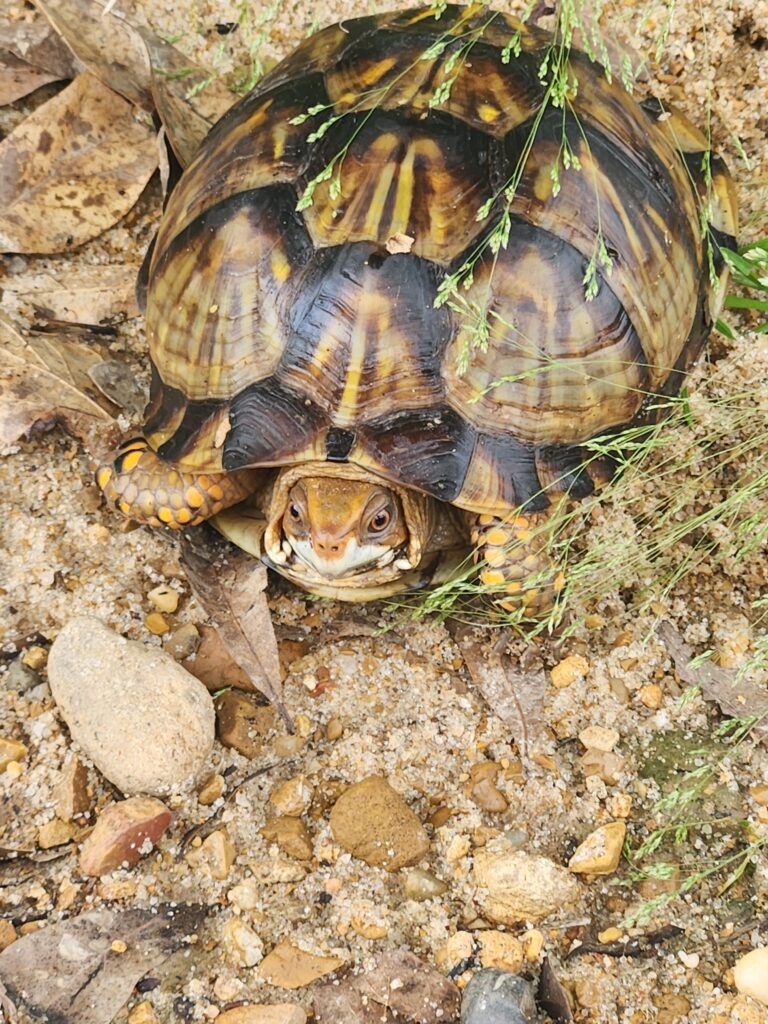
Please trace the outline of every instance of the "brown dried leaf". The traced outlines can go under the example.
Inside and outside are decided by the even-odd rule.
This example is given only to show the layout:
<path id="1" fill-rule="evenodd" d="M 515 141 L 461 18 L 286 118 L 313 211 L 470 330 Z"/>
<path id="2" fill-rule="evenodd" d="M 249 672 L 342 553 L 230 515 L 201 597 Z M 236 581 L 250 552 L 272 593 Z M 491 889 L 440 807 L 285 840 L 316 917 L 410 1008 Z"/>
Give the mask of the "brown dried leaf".
<path id="1" fill-rule="evenodd" d="M 88 376 L 98 390 L 107 400 L 132 416 L 140 416 L 147 405 L 148 392 L 136 378 L 131 368 L 125 363 L 113 359 L 109 359 L 91 366 L 88 372 Z"/>
<path id="2" fill-rule="evenodd" d="M 83 69 L 66 45 L 43 17 L 39 16 L 30 21 L 25 20 L 21 22 L 0 16 L 0 49 L 12 54 L 20 60 L 37 70 L 49 74 L 52 80 L 60 80 L 74 78 Z"/>
<path id="3" fill-rule="evenodd" d="M 182 662 L 184 668 L 199 679 L 210 691 L 215 692 L 227 687 L 252 692 L 254 688 L 249 677 L 233 658 L 217 630 L 212 627 L 202 625 L 198 627 L 201 635 L 201 642 L 195 653 Z"/>
<path id="4" fill-rule="evenodd" d="M 207 911 L 203 906 L 162 905 L 154 910 L 133 909 L 120 912 L 102 909 L 88 911 L 78 917 L 45 927 L 20 938 L 0 954 L 0 984 L 4 983 L 9 998 L 36 1020 L 55 1020 L 61 1024 L 107 1024 L 129 998 L 138 980 L 169 957 L 201 924 Z M 128 948 L 117 956 L 110 947 L 118 939 Z"/>
<path id="5" fill-rule="evenodd" d="M 88 74 L 81 75 L 59 94 L 40 107 L 0 143 L 0 250 L 27 253 L 53 253 L 65 251 L 100 234 L 126 214 L 135 203 L 156 168 L 157 156 L 153 132 L 134 118 L 132 106 Z"/>
<path id="6" fill-rule="evenodd" d="M 9 104 L 33 92 L 42 86 L 56 80 L 56 76 L 35 68 L 6 50 L 0 49 L 0 107 Z"/>
<path id="7" fill-rule="evenodd" d="M 73 53 L 96 78 L 129 101 L 149 110 L 153 108 L 149 59 L 141 37 L 136 29 L 114 14 L 105 14 L 102 5 L 94 0 L 35 0 L 36 5 L 45 15 Z"/>
<path id="8" fill-rule="evenodd" d="M 542 669 L 526 670 L 513 664 L 509 656 L 496 649 L 483 646 L 470 634 L 460 635 L 456 639 L 473 682 L 491 708 L 508 726 L 518 748 L 523 766 L 527 770 L 533 758 L 534 748 L 541 738 L 543 727 L 543 701 L 547 686 L 546 675 Z"/>
<path id="9" fill-rule="evenodd" d="M 758 719 L 751 733 L 765 743 L 768 738 L 768 697 L 764 687 L 735 671 L 720 668 L 710 661 L 703 661 L 695 666 L 689 665 L 695 657 L 693 649 L 687 645 L 672 624 L 666 621 L 659 624 L 657 632 L 672 658 L 676 670 L 682 681 L 689 685 L 698 687 L 705 700 L 716 702 L 724 714 L 737 718 L 754 717 Z"/>
<path id="10" fill-rule="evenodd" d="M 135 294 L 135 288 L 139 265 L 128 264 L 121 266 L 98 266 L 69 270 L 60 278 L 50 272 L 16 275 L 3 280 L 3 290 L 15 294 L 19 302 L 28 304 L 41 317 L 94 324 L 119 315 L 130 319 L 139 315 Z"/>
<path id="11" fill-rule="evenodd" d="M 171 146 L 182 167 L 187 166 L 211 128 L 233 104 L 236 98 L 207 68 L 193 63 L 174 47 L 162 40 L 151 30 L 142 27 L 138 30 L 145 42 L 152 67 L 151 87 L 155 105 Z"/>
<path id="12" fill-rule="evenodd" d="M 11 322 L 0 311 L 0 353 L 3 357 L 0 372 L 0 444 L 10 445 L 34 429 L 48 429 L 60 422 L 75 436 L 84 437 L 96 428 L 103 435 L 105 424 L 112 422 L 112 416 L 84 390 L 89 366 L 102 358 L 87 347 L 77 342 L 48 335 L 27 340 L 22 337 Z"/>
<path id="13" fill-rule="evenodd" d="M 234 660 L 250 678 L 253 689 L 262 693 L 272 702 L 290 729 L 292 722 L 283 702 L 280 667 L 277 643 L 265 593 L 267 578 L 266 568 L 252 557 L 225 541 L 210 528 L 201 528 L 184 533 L 181 544 L 182 564 L 195 594 L 214 623 L 225 646 Z"/>
<path id="14" fill-rule="evenodd" d="M 315 989 L 314 1008 L 318 1024 L 378 1024 L 403 1020 L 416 1024 L 437 1024 L 457 1020 L 461 999 L 459 989 L 450 981 L 409 951 L 393 950 L 378 955 L 369 969 L 358 975 L 349 975 L 338 983 L 320 985 Z"/>

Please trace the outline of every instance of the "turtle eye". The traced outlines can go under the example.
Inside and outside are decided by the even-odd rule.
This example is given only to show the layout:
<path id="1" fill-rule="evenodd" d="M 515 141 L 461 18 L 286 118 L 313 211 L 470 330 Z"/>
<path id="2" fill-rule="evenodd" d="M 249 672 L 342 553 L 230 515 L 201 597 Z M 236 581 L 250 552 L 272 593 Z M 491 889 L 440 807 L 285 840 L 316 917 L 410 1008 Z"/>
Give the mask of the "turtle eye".
<path id="1" fill-rule="evenodd" d="M 391 523 L 391 514 L 389 510 L 385 508 L 382 509 L 373 516 L 369 524 L 369 530 L 378 533 L 382 532 Z"/>

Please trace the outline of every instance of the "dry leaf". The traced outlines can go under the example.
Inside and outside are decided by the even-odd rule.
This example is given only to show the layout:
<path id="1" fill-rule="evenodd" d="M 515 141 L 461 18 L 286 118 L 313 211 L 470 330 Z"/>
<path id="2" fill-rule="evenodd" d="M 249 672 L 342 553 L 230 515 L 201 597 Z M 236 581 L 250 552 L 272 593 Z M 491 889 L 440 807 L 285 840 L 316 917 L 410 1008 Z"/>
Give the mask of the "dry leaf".
<path id="1" fill-rule="evenodd" d="M 317 979 L 339 968 L 345 962 L 337 957 L 318 956 L 307 952 L 283 939 L 261 962 L 259 972 L 266 981 L 278 987 L 289 989 L 296 989 L 310 984 Z"/>
<path id="2" fill-rule="evenodd" d="M 183 534 L 181 545 L 182 564 L 195 594 L 212 620 L 229 654 L 250 678 L 253 689 L 262 693 L 273 703 L 288 726 L 292 729 L 291 719 L 283 703 L 280 667 L 277 644 L 265 592 L 267 577 L 266 568 L 252 557 L 225 541 L 210 528 L 201 527 Z"/>
<path id="3" fill-rule="evenodd" d="M 574 1019 L 566 993 L 556 975 L 548 957 L 544 958 L 542 965 L 536 997 L 536 1001 L 539 1008 L 550 1017 L 554 1024 L 571 1024 Z"/>
<path id="4" fill-rule="evenodd" d="M 135 28 L 114 14 L 105 14 L 102 5 L 92 0 L 35 0 L 36 5 L 45 15 L 75 55 L 90 72 L 105 85 L 130 101 L 148 110 L 152 110 L 151 76 L 148 56 L 141 37 Z"/>
<path id="5" fill-rule="evenodd" d="M 158 164 L 153 131 L 136 120 L 131 105 L 88 74 L 82 74 L 69 86 L 30 115 L 0 143 L 0 250 L 27 253 L 53 253 L 65 251 L 94 237 L 115 223 L 132 208 Z"/>
<path id="6" fill-rule="evenodd" d="M 174 47 L 160 39 L 155 33 L 142 27 L 138 29 L 145 42 L 152 67 L 152 91 L 154 102 L 170 144 L 181 166 L 187 166 L 211 128 L 233 104 L 236 98 L 209 69 L 193 63 Z"/>
<path id="7" fill-rule="evenodd" d="M 483 646 L 469 634 L 458 634 L 456 638 L 473 682 L 491 708 L 508 727 L 517 746 L 523 766 L 527 770 L 534 757 L 534 748 L 541 738 L 543 726 L 543 702 L 547 687 L 546 675 L 543 670 L 524 670 L 514 665 L 510 658 L 492 647 Z"/>
<path id="8" fill-rule="evenodd" d="M 130 319 L 139 315 L 135 292 L 139 265 L 128 264 L 121 266 L 98 266 L 67 270 L 60 280 L 51 272 L 16 275 L 3 280 L 3 290 L 15 294 L 19 301 L 30 305 L 38 316 L 94 324 L 119 315 Z"/>
<path id="9" fill-rule="evenodd" d="M 31 21 L 25 20 L 21 22 L 0 16 L 0 50 L 6 51 L 37 70 L 49 74 L 53 80 L 61 80 L 73 78 L 83 69 L 62 40 L 43 17 L 37 17 Z"/>
<path id="10" fill-rule="evenodd" d="M 40 336 L 28 341 L 21 336 L 11 322 L 0 312 L 0 352 L 3 356 L 0 371 L 0 444 L 11 445 L 34 429 L 49 429 L 59 423 L 76 436 L 83 437 L 97 429 L 103 437 L 105 425 L 112 422 L 112 416 L 84 390 L 88 368 L 102 358 L 80 343 L 51 336 Z"/>
<path id="11" fill-rule="evenodd" d="M 253 686 L 248 676 L 232 657 L 217 630 L 210 626 L 202 625 L 198 627 L 201 637 L 199 646 L 193 655 L 182 662 L 183 667 L 201 681 L 209 691 L 215 692 L 227 687 L 252 692 Z"/>
<path id="12" fill-rule="evenodd" d="M 753 727 L 752 734 L 764 742 L 768 739 L 768 696 L 764 686 L 744 676 L 740 678 L 738 672 L 720 668 L 708 660 L 691 667 L 696 654 L 670 623 L 665 621 L 659 624 L 657 632 L 673 660 L 676 670 L 682 681 L 688 685 L 697 686 L 705 700 L 714 701 L 726 715 L 741 719 L 753 716 L 760 720 Z"/>
<path id="13" fill-rule="evenodd" d="M 0 107 L 9 104 L 33 92 L 42 86 L 56 80 L 56 76 L 33 67 L 6 50 L 0 49 Z"/>
<path id="14" fill-rule="evenodd" d="M 407 1021 L 411 1024 L 443 1024 L 457 1020 L 461 999 L 459 990 L 453 983 L 413 954 L 404 950 L 393 950 L 378 955 L 371 966 L 362 974 L 349 976 L 334 984 L 325 984 L 316 988 L 314 998 L 314 1008 L 318 1024 L 378 1024 L 382 1021 Z"/>
<path id="15" fill-rule="evenodd" d="M 201 924 L 207 911 L 205 907 L 168 904 L 151 910 L 135 909 L 119 912 L 103 909 L 89 911 L 73 919 L 58 922 L 22 937 L 0 954 L 0 982 L 5 984 L 9 998 L 36 1020 L 56 1021 L 60 1024 L 108 1024 L 130 997 L 137 980 L 168 958 Z M 123 941 L 127 949 L 117 956 L 111 949 L 112 942 Z"/>
<path id="16" fill-rule="evenodd" d="M 391 254 L 402 254 L 410 252 L 416 238 L 403 233 L 397 232 L 387 240 L 385 248 L 387 252 Z"/>

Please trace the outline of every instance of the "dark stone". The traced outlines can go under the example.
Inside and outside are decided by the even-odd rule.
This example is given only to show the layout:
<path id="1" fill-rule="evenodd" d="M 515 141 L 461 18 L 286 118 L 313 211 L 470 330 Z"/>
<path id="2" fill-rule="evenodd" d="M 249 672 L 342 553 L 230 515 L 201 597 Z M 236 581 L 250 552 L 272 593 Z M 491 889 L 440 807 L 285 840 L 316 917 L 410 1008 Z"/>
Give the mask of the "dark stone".
<path id="1" fill-rule="evenodd" d="M 530 984 L 522 978 L 497 969 L 481 970 L 473 976 L 463 993 L 460 1024 L 535 1024 L 538 1020 L 533 990 Z"/>

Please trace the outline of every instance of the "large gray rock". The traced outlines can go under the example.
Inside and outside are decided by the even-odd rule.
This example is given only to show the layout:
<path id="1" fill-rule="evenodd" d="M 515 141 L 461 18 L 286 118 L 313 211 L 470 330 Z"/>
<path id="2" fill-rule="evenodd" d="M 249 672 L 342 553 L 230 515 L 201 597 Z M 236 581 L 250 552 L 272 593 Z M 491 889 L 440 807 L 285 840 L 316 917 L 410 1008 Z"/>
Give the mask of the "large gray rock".
<path id="1" fill-rule="evenodd" d="M 460 1024 L 536 1024 L 537 1016 L 534 994 L 531 985 L 523 979 L 504 971 L 493 969 L 487 969 L 479 972 L 473 976 L 463 992 Z"/>
<path id="2" fill-rule="evenodd" d="M 215 717 L 212 699 L 203 684 L 162 651 L 122 637 L 95 618 L 84 616 L 71 620 L 60 632 L 50 650 L 48 669 L 50 689 L 74 740 L 108 780 L 126 795 L 141 793 L 157 795 L 192 787 L 213 746 Z"/>

